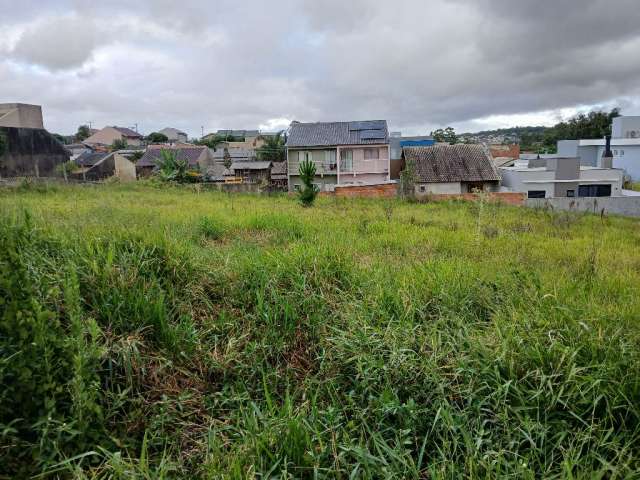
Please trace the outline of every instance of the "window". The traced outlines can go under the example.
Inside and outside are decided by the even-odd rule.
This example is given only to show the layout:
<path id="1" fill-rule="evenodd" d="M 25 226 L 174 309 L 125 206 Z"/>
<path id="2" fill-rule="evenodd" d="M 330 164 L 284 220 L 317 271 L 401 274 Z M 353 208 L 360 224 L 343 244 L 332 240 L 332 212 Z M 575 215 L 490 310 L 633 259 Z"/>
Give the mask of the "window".
<path id="1" fill-rule="evenodd" d="M 294 184 L 294 191 L 296 191 L 297 192 L 301 190 L 301 185 L 299 184 Z"/>
<path id="2" fill-rule="evenodd" d="M 425 185 L 421 185 L 419 186 L 419 190 L 421 193 L 425 193 L 426 191 L 426 187 Z"/>
<path id="3" fill-rule="evenodd" d="M 313 157 L 312 152 L 308 151 L 303 151 L 299 152 L 299 162 L 301 163 L 304 161 L 309 161 L 313 162 Z"/>
<path id="4" fill-rule="evenodd" d="M 379 159 L 379 149 L 377 148 L 367 148 L 369 149 L 364 149 L 364 160 L 375 160 Z"/>
<path id="5" fill-rule="evenodd" d="M 618 150 L 613 150 L 613 153 L 616 157 L 618 154 Z"/>
<path id="6" fill-rule="evenodd" d="M 611 184 L 603 184 L 601 185 L 595 184 L 593 185 L 580 185 L 579 188 L 578 195 L 581 197 L 611 197 Z"/>
<path id="7" fill-rule="evenodd" d="M 620 156 L 624 156 L 624 150 L 620 150 Z"/>
<path id="8" fill-rule="evenodd" d="M 533 190 L 535 191 L 528 191 L 528 198 L 532 199 L 535 198 L 545 198 L 546 196 L 546 191 L 542 190 L 543 191 L 537 191 Z"/>
<path id="9" fill-rule="evenodd" d="M 336 170 L 336 151 L 334 150 L 327 150 L 323 153 L 325 154 L 324 166 L 325 170 Z"/>
<path id="10" fill-rule="evenodd" d="M 353 151 L 351 150 L 342 150 L 341 153 L 341 166 L 340 168 L 342 171 L 349 172 L 353 171 Z"/>
<path id="11" fill-rule="evenodd" d="M 575 197 L 575 190 L 567 190 L 567 197 Z"/>

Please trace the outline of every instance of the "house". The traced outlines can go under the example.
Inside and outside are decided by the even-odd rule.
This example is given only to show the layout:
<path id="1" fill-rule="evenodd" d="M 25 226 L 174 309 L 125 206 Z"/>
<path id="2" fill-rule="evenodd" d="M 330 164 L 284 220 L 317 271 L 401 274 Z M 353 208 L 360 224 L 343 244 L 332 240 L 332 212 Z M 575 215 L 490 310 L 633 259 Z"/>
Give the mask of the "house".
<path id="1" fill-rule="evenodd" d="M 20 127 L 11 127 L 1 126 L 0 131 L 1 140 L 0 145 L 0 177 L 19 177 L 23 176 L 46 177 L 59 176 L 59 166 L 69 160 L 70 152 L 52 135 L 42 128 Z M 23 124 L 30 124 L 26 120 Z"/>
<path id="2" fill-rule="evenodd" d="M 402 159 L 402 150 L 404 147 L 417 146 L 431 146 L 435 144 L 435 141 L 432 136 L 403 136 L 401 132 L 392 132 L 389 137 L 390 151 L 390 177 L 392 180 L 396 180 L 400 178 L 400 173 L 403 168 Z"/>
<path id="3" fill-rule="evenodd" d="M 124 151 L 120 152 L 87 152 L 80 155 L 75 161 L 78 166 L 71 176 L 79 179 L 97 181 L 113 177 L 119 178 L 122 181 L 135 181 L 137 177 L 136 172 L 136 165 L 127 158 Z"/>
<path id="4" fill-rule="evenodd" d="M 287 169 L 287 161 L 282 161 L 280 162 L 273 162 L 270 174 L 271 185 L 275 188 L 279 189 L 286 190 L 288 182 Z"/>
<path id="5" fill-rule="evenodd" d="M 65 148 L 69 151 L 71 156 L 71 160 L 75 160 L 81 155 L 93 151 L 90 147 L 81 143 L 74 143 L 65 145 Z"/>
<path id="6" fill-rule="evenodd" d="M 538 158 L 526 160 L 518 160 L 515 165 L 501 168 L 503 186 L 513 191 L 527 193 L 528 198 L 596 197 L 623 196 L 624 173 L 622 169 L 612 168 L 613 156 L 610 137 L 606 138 L 603 158 L 598 162 L 600 166 L 581 165 L 581 159 L 577 157 L 564 157 Z"/>
<path id="7" fill-rule="evenodd" d="M 241 183 L 269 183 L 270 181 L 272 162 L 268 161 L 234 161 L 229 169 L 232 177 L 236 179 L 241 179 Z"/>
<path id="8" fill-rule="evenodd" d="M 91 136 L 83 141 L 86 145 L 95 146 L 95 145 L 110 146 L 117 140 L 124 140 L 130 146 L 141 146 L 143 143 L 143 136 L 133 130 L 127 128 L 112 126 L 108 126 L 91 135 Z"/>
<path id="9" fill-rule="evenodd" d="M 355 184 L 377 184 L 390 180 L 390 158 L 387 122 L 383 120 L 371 121 L 331 122 L 304 123 L 294 122 L 290 125 L 286 146 L 287 151 L 288 185 L 290 191 L 298 190 L 302 184 L 299 174 L 299 166 L 304 161 L 312 161 L 316 167 L 315 185 L 322 191 L 334 191 L 336 185 Z"/>
<path id="10" fill-rule="evenodd" d="M 188 140 L 188 136 L 186 133 L 174 128 L 167 127 L 159 131 L 158 133 L 165 135 L 170 143 L 186 143 Z"/>
<path id="11" fill-rule="evenodd" d="M 412 173 L 416 195 L 420 196 L 430 194 L 456 194 L 471 193 L 475 191 L 495 191 L 499 189 L 500 176 L 490 157 L 481 144 L 459 144 L 453 145 L 441 144 L 428 147 L 404 147 L 403 152 L 403 159 L 405 163 L 405 170 Z"/>
<path id="12" fill-rule="evenodd" d="M 495 163 L 498 164 L 507 162 L 510 160 L 517 160 L 520 156 L 520 144 L 490 144 L 489 147 L 489 152 Z"/>
<path id="13" fill-rule="evenodd" d="M 0 127 L 23 128 L 40 129 L 44 129 L 42 111 L 41 106 L 21 103 L 5 103 L 0 105 Z"/>
<path id="14" fill-rule="evenodd" d="M 218 145 L 218 148 L 238 149 L 249 150 L 258 148 L 264 145 L 264 136 L 275 135 L 270 133 L 260 133 L 259 130 L 218 130 L 217 132 L 208 134 L 201 138 L 204 141 L 209 141 L 218 138 L 229 138 Z"/>
<path id="15" fill-rule="evenodd" d="M 612 124 L 611 149 L 613 155 L 612 167 L 624 170 L 629 177 L 636 181 L 640 180 L 640 116 L 625 116 L 613 118 Z M 561 140 L 557 142 L 557 148 L 558 156 L 565 157 L 579 157 L 582 166 L 602 167 L 601 162 L 606 146 L 606 138 L 597 139 Z"/>
<path id="16" fill-rule="evenodd" d="M 214 160 L 209 148 L 205 146 L 197 146 L 193 145 L 183 146 L 149 145 L 145 153 L 136 164 L 136 169 L 139 176 L 148 176 L 157 166 L 158 162 L 161 158 L 163 150 L 175 153 L 178 160 L 186 160 L 190 169 L 197 170 L 205 172 L 214 165 Z"/>

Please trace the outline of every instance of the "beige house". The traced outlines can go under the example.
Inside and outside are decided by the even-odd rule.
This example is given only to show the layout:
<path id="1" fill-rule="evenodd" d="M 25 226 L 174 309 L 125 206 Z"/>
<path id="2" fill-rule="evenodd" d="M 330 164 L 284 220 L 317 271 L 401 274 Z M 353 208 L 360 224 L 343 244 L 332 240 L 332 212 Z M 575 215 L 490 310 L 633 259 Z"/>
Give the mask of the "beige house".
<path id="1" fill-rule="evenodd" d="M 117 140 L 125 140 L 128 146 L 141 146 L 143 142 L 143 137 L 138 133 L 128 128 L 112 126 L 108 126 L 98 131 L 86 139 L 83 143 L 88 145 L 95 146 L 97 145 L 110 146 Z"/>
<path id="2" fill-rule="evenodd" d="M 217 132 L 208 134 L 201 138 L 202 140 L 207 141 L 215 139 L 217 137 L 233 137 L 234 140 L 226 141 L 219 144 L 217 148 L 239 149 L 248 150 L 259 148 L 265 144 L 263 136 L 274 134 L 262 134 L 257 130 L 218 130 Z"/>
<path id="3" fill-rule="evenodd" d="M 188 139 L 188 135 L 184 132 L 174 128 L 168 127 L 157 132 L 166 136 L 169 142 L 174 143 L 187 143 Z"/>
<path id="4" fill-rule="evenodd" d="M 0 104 L 0 127 L 26 128 L 39 129 L 44 129 L 42 111 L 41 106 L 37 105 L 24 104 L 20 103 L 6 103 L 4 104 Z"/>
<path id="5" fill-rule="evenodd" d="M 320 191 L 334 191 L 337 185 L 376 185 L 390 181 L 390 152 L 387 123 L 384 119 L 367 121 L 306 123 L 294 122 L 290 126 L 287 143 L 287 166 L 289 191 L 299 190 L 302 184 L 299 174 L 300 164 L 304 161 L 309 161 L 315 164 L 316 172 L 314 183 Z"/>

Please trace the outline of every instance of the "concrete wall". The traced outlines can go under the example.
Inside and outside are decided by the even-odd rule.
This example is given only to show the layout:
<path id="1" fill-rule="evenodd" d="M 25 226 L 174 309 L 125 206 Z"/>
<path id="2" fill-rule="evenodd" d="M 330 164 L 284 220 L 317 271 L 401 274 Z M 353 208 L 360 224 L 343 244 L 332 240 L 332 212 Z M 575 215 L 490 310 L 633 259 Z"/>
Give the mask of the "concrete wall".
<path id="1" fill-rule="evenodd" d="M 68 151 L 53 136 L 43 129 L 21 128 L 0 127 L 0 134 L 5 137 L 7 144 L 6 152 L 0 156 L 0 177 L 16 177 L 23 176 L 46 177 L 59 176 L 56 170 L 57 166 L 69 160 L 70 156 Z"/>
<path id="2" fill-rule="evenodd" d="M 415 188 L 415 193 L 418 197 L 427 195 L 432 194 L 462 194 L 462 186 L 460 182 L 449 182 L 447 183 L 416 183 Z"/>
<path id="3" fill-rule="evenodd" d="M 321 192 L 333 192 L 335 187 L 337 183 L 337 175 L 323 175 L 325 176 L 316 175 L 313 183 L 317 185 Z M 295 185 L 302 186 L 302 181 L 298 175 L 289 175 L 289 191 L 291 192 L 295 191 Z"/>
<path id="4" fill-rule="evenodd" d="M 640 138 L 640 116 L 621 116 L 613 119 L 612 124 L 612 138 Z"/>
<path id="5" fill-rule="evenodd" d="M 603 213 L 635 217 L 640 217 L 640 196 L 631 196 L 627 197 L 599 197 L 595 198 L 591 197 L 534 199 L 527 199 L 525 205 L 529 207 L 544 208 L 551 208 L 555 210 L 577 211 L 588 212 L 599 214 Z"/>
<path id="6" fill-rule="evenodd" d="M 44 129 L 42 113 L 41 107 L 37 105 L 33 105 L 17 103 L 9 103 L 5 104 L 0 104 L 0 127 Z"/>
<path id="7" fill-rule="evenodd" d="M 114 174 L 122 181 L 136 181 L 136 171 L 135 164 L 122 155 L 115 153 L 114 156 L 115 170 Z"/>
<path id="8" fill-rule="evenodd" d="M 436 201 L 460 200 L 473 201 L 478 201 L 480 198 L 484 198 L 491 202 L 503 203 L 516 206 L 520 206 L 524 205 L 526 198 L 526 194 L 515 192 L 492 192 L 484 195 L 483 197 L 479 194 L 473 193 L 451 194 L 445 194 L 427 195 L 418 198 L 423 200 Z"/>

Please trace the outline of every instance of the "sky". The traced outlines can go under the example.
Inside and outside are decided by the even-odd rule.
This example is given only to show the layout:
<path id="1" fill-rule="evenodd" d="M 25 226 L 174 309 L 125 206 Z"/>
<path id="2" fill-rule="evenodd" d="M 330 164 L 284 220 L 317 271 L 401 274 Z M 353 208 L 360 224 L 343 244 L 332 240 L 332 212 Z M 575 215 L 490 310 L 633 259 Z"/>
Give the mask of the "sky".
<path id="1" fill-rule="evenodd" d="M 579 112 L 619 107 L 625 115 L 640 114 L 640 11 L 637 0 L 258 0 L 233 1 L 103 0 L 0 0 L 0 101 L 42 104 L 46 129 L 69 135 L 89 121 L 95 129 L 108 125 L 136 127 L 144 134 L 167 127 L 180 128 L 193 137 L 219 129 L 260 129 L 268 132 L 286 128 L 291 121 L 322 121 L 387 119 L 391 130 L 424 135 L 437 128 L 451 126 L 460 132 L 524 125 L 552 125 Z"/>

